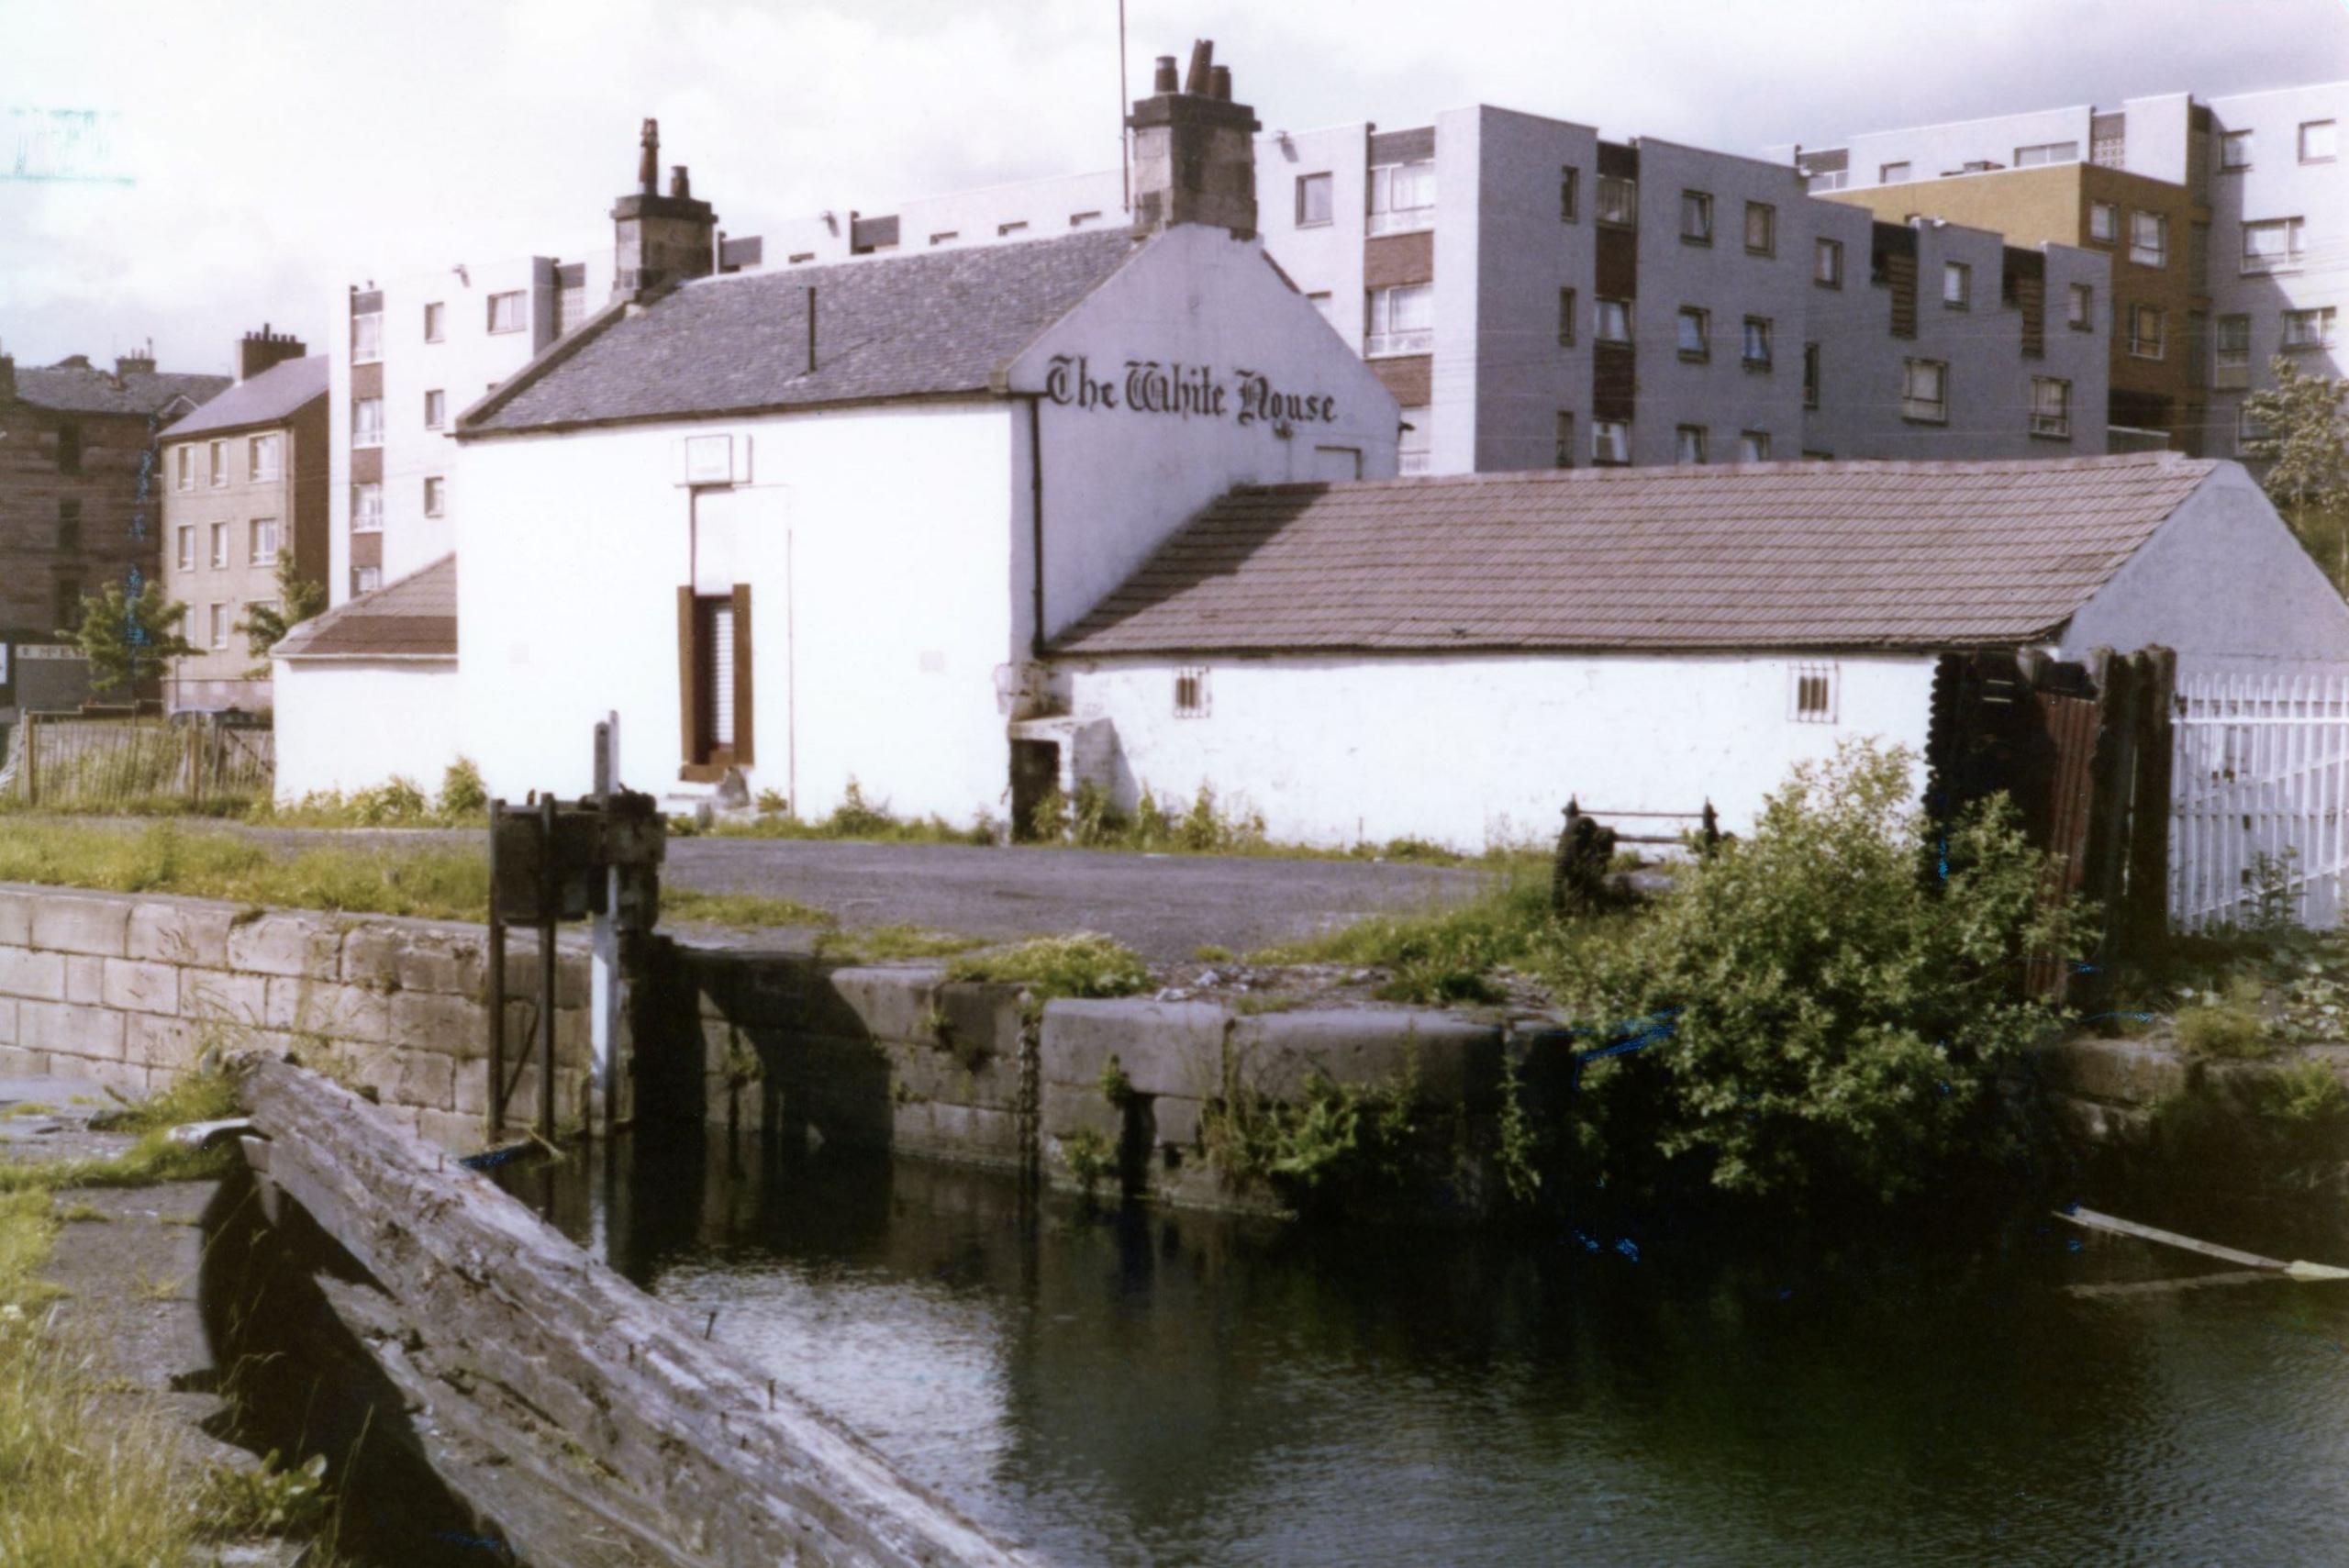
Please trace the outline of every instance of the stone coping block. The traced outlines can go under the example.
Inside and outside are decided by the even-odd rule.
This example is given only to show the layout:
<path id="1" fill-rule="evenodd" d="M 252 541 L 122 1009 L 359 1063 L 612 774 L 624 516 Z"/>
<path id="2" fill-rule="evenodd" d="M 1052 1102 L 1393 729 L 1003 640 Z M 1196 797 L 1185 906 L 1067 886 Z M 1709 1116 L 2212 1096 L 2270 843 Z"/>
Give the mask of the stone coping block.
<path id="1" fill-rule="evenodd" d="M 2165 1046 L 2144 1041 L 2078 1036 L 2060 1040 L 2034 1051 L 2032 1060 L 2042 1082 L 2068 1094 L 2125 1106 L 2144 1106 L 2187 1089 L 2193 1076 L 2193 1066 Z"/>
<path id="2" fill-rule="evenodd" d="M 1487 1110 L 1497 1104 L 1504 1044 L 1502 1029 L 1437 1012 L 1390 1013 L 1364 1010 L 1329 1010 L 1263 1015 L 1236 1021 L 1232 1033 L 1233 1070 L 1241 1081 L 1263 1095 L 1282 1099 L 1297 1099 L 1315 1074 L 1355 1086 L 1413 1081 L 1419 1103 Z"/>
<path id="3" fill-rule="evenodd" d="M 228 937 L 240 918 L 240 912 L 224 905 L 198 901 L 142 899 L 131 911 L 126 933 L 127 958 L 189 967 L 221 969 L 228 967 Z"/>
<path id="4" fill-rule="evenodd" d="M 1208 1003 L 1169 1003 L 1129 998 L 1055 1000 L 1045 1006 L 1040 1041 L 1040 1074 L 1044 1082 L 1097 1089 L 1113 1055 L 1136 1093 L 1204 1097 L 1220 1093 L 1228 1016 L 1222 1007 Z"/>

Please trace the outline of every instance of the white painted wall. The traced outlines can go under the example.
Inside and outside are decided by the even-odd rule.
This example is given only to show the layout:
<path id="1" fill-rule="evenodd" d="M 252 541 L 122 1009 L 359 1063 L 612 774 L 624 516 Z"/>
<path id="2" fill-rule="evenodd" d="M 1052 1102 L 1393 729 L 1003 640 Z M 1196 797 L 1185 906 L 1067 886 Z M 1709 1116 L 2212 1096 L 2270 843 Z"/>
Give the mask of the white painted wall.
<path id="1" fill-rule="evenodd" d="M 1901 161 L 1911 163 L 1911 179 L 1922 180 L 1962 170 L 1967 161 L 1984 161 L 2012 167 L 2018 147 L 2076 140 L 2081 161 L 2090 159 L 2092 106 L 2080 105 L 1966 121 L 1870 133 L 1849 138 L 1851 186 L 1876 186 L 1883 165 Z M 2132 120 L 2130 129 L 2132 139 L 2137 128 Z"/>
<path id="2" fill-rule="evenodd" d="M 674 787 L 682 758 L 676 594 L 693 574 L 695 506 L 733 535 L 732 580 L 751 585 L 755 762 L 746 770 L 752 792 L 774 788 L 811 816 L 836 806 L 850 778 L 901 813 L 968 820 L 981 809 L 1002 813 L 1009 754 L 995 697 L 995 669 L 1010 659 L 1012 410 L 989 400 L 491 439 L 463 443 L 462 469 L 469 502 L 459 523 L 462 732 L 492 791 L 517 796 L 532 788 L 574 795 L 589 786 L 591 728 L 607 708 L 622 714 L 625 781 L 656 794 Z M 678 484 L 680 438 L 722 433 L 751 442 L 748 485 L 699 495 Z"/>
<path id="3" fill-rule="evenodd" d="M 405 776 L 429 795 L 437 791 L 445 768 L 466 751 L 461 739 L 457 666 L 454 662 L 297 660 L 273 661 L 276 796 L 289 803 L 313 792 L 354 792 Z"/>
<path id="4" fill-rule="evenodd" d="M 1369 126 L 1359 123 L 1324 130 L 1261 136 L 1256 144 L 1256 178 L 1260 230 L 1268 250 L 1302 292 L 1330 295 L 1330 323 L 1353 352 L 1361 352 L 1365 328 L 1364 273 Z M 1331 176 L 1331 217 L 1329 223 L 1300 227 L 1297 222 L 1298 179 L 1322 172 Z"/>
<path id="5" fill-rule="evenodd" d="M 1228 806 L 1262 812 L 1271 837 L 1332 847 L 1415 836 L 1465 849 L 1553 837 L 1569 794 L 1596 807 L 1695 811 L 1709 796 L 1728 830 L 1742 831 L 1796 760 L 1830 757 L 1843 739 L 1870 735 L 1923 751 L 1934 659 L 1925 654 L 1840 659 L 1837 724 L 1789 720 L 1790 659 L 1775 656 L 1415 656 L 1207 660 L 1209 714 L 1179 719 L 1172 713 L 1175 660 L 1070 661 L 1061 671 L 1077 717 L 1109 717 L 1118 740 L 1115 794 L 1130 809 L 1146 784 L 1162 802 L 1186 802 L 1207 783 Z"/>
<path id="6" fill-rule="evenodd" d="M 2349 666 L 2349 609 L 2244 471 L 2224 462 L 2076 617 L 2060 638 L 2061 658 L 2076 659 L 2099 645 L 2127 652 L 2156 642 L 2177 650 L 2181 673 L 2265 672 L 2324 664 L 2337 670 Z"/>
<path id="7" fill-rule="evenodd" d="M 1358 450 L 1364 479 L 1393 476 L 1401 411 L 1377 378 L 1267 261 L 1260 242 L 1208 227 L 1183 225 L 1163 233 L 1013 361 L 1007 384 L 1017 393 L 1045 394 L 1055 357 L 1084 360 L 1093 377 L 1114 384 L 1118 407 L 1063 406 L 1039 395 L 1044 462 L 1045 617 L 1048 633 L 1063 631 L 1116 587 L 1193 514 L 1235 484 L 1281 483 L 1321 477 L 1318 447 Z M 1127 366 L 1131 361 L 1207 367 L 1229 396 L 1222 417 L 1154 414 L 1125 407 Z M 1239 386 L 1246 371 L 1261 372 L 1277 389 L 1332 400 L 1332 421 L 1293 424 L 1286 438 L 1267 420 L 1239 421 Z M 1025 408 L 1012 439 L 1019 444 L 1016 564 L 1030 570 Z M 1020 582 L 1014 631 L 1024 645 L 1031 627 L 1030 584 Z"/>

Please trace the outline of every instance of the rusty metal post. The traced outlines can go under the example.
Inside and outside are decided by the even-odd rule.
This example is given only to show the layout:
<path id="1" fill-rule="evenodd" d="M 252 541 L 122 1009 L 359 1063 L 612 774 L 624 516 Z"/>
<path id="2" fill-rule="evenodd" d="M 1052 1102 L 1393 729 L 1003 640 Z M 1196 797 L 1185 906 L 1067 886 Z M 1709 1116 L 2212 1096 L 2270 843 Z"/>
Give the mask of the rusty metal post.
<path id="1" fill-rule="evenodd" d="M 506 808 L 503 800 L 493 799 L 489 804 L 489 865 L 490 895 L 487 927 L 488 1073 L 488 1139 L 493 1144 L 503 1137 L 506 1088 L 506 928 L 497 897 L 499 830 Z"/>
<path id="2" fill-rule="evenodd" d="M 540 798 L 540 1079 L 539 1088 L 539 1135 L 551 1143 L 555 1131 L 555 1047 L 557 986 L 556 940 L 560 905 L 556 850 L 556 799 L 551 792 Z"/>

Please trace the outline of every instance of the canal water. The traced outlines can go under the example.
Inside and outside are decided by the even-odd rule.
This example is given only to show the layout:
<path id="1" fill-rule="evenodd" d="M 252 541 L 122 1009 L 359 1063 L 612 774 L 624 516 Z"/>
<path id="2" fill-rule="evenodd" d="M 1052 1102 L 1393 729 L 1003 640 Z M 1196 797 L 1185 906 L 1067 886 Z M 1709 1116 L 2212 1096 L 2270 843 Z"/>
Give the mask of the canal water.
<path id="1" fill-rule="evenodd" d="M 1014 1179 L 857 1154 L 739 1161 L 722 1145 L 618 1175 L 600 1161 L 514 1185 L 624 1273 L 732 1343 L 990 1528 L 1060 1564 L 2349 1564 L 2349 1284 L 2164 1284 L 2227 1266 L 2029 1218 L 1969 1242 L 1903 1247 L 1878 1240 L 1831 1252 L 1798 1238 L 1550 1233 L 1498 1239 L 1382 1231 L 1308 1233 L 1223 1216 L 1098 1212 L 1053 1197 L 1025 1205 Z M 2316 1244 L 2271 1230 L 2215 1239 L 2307 1254 Z"/>

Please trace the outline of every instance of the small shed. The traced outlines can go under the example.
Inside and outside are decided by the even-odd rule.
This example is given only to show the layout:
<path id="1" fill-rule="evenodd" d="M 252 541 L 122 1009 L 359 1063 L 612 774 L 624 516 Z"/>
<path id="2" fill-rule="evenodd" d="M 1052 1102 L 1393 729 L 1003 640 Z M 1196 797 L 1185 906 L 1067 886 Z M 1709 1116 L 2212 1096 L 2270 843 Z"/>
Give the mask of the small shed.
<path id="1" fill-rule="evenodd" d="M 1860 735 L 1925 751 L 1935 666 L 1947 652 L 2025 649 L 2073 660 L 2099 646 L 2174 648 L 2182 675 L 2349 665 L 2349 609 L 2238 464 L 2157 453 L 2043 462 L 1820 462 L 1584 471 L 1236 488 L 1208 507 L 1052 647 L 1053 701 L 1074 719 L 1107 722 L 1112 738 L 1092 775 L 1130 808 L 1143 791 L 1187 801 L 1202 785 L 1262 815 L 1274 838 L 1332 846 L 1412 837 L 1468 848 L 1546 836 L 1569 795 L 1605 809 L 1694 812 L 1710 799 L 1727 828 L 1742 829 L 1791 766 Z"/>
<path id="2" fill-rule="evenodd" d="M 290 802 L 315 792 L 353 793 L 403 775 L 429 793 L 461 751 L 457 680 L 456 558 L 452 555 L 295 627 L 273 650 L 276 738 L 276 796 Z"/>

